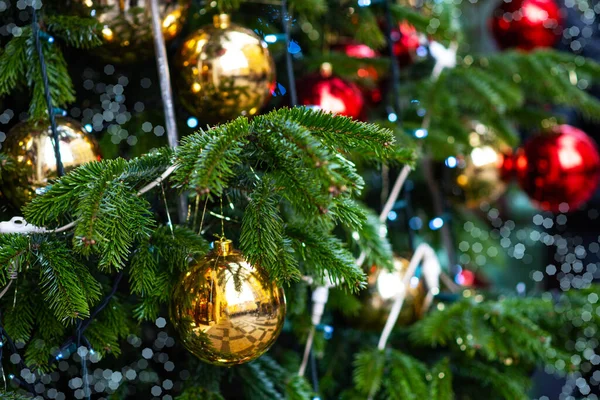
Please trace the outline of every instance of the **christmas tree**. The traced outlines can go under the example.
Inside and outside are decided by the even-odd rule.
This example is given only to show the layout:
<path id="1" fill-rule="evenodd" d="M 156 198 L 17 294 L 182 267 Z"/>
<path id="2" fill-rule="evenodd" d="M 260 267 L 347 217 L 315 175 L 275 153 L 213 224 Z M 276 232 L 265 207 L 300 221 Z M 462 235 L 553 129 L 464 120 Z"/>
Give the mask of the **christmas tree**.
<path id="1" fill-rule="evenodd" d="M 495 399 L 559 398 L 551 383 L 564 381 L 561 398 L 598 398 L 598 335 L 600 290 L 596 285 L 598 244 L 593 196 L 600 176 L 600 154 L 588 128 L 600 114 L 600 102 L 592 90 L 600 79 L 593 24 L 600 8 L 586 2 L 559 4 L 551 0 L 517 0 L 486 4 L 456 1 L 326 0 L 252 1 L 140 0 L 0 1 L 0 84 L 1 108 L 0 231 L 0 398 L 79 399 L 330 399 L 475 399 L 484 396 Z"/>

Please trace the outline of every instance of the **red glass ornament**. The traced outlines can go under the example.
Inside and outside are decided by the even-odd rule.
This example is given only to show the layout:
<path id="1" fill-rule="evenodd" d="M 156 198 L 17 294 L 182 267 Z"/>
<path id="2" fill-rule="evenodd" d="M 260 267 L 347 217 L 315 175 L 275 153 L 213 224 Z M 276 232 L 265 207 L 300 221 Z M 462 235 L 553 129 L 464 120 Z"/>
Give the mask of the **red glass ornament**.
<path id="1" fill-rule="evenodd" d="M 596 143 L 584 132 L 574 127 L 567 125 L 559 125 L 551 133 L 536 136 L 527 141 L 522 148 L 518 151 L 514 166 L 520 186 L 539 207 L 545 210 L 557 212 L 564 212 L 577 208 L 590 199 L 597 187 L 600 176 L 600 156 Z M 560 205 L 566 203 L 568 210 Z"/>
<path id="2" fill-rule="evenodd" d="M 376 104 L 380 102 L 382 98 L 382 93 L 380 88 L 375 85 L 379 79 L 379 75 L 376 68 L 371 65 L 366 64 L 357 69 L 357 76 L 366 81 L 370 81 L 371 85 L 360 85 L 360 88 L 365 98 L 373 104 Z M 341 52 L 350 57 L 360 59 L 372 59 L 378 57 L 378 53 L 367 45 L 350 41 L 346 41 L 337 44 L 332 47 L 332 50 Z"/>
<path id="3" fill-rule="evenodd" d="M 464 286 L 473 286 L 475 282 L 475 274 L 471 271 L 469 270 L 463 269 L 456 275 L 455 280 L 459 285 Z"/>
<path id="4" fill-rule="evenodd" d="M 524 50 L 530 50 L 542 47 L 553 47 L 561 36 L 563 22 L 558 5 L 554 0 L 513 0 L 509 2 L 503 1 L 495 11 L 490 21 L 492 32 L 500 48 L 516 48 Z"/>
<path id="5" fill-rule="evenodd" d="M 329 76 L 319 73 L 306 76 L 297 82 L 297 91 L 299 104 L 307 106 L 316 106 L 323 110 L 337 114 L 359 119 L 363 117 L 365 101 L 361 92 L 358 86 L 341 78 L 331 75 Z"/>
<path id="6" fill-rule="evenodd" d="M 420 44 L 419 36 L 415 27 L 407 22 L 404 21 L 399 24 L 397 29 L 393 29 L 391 33 L 391 37 L 393 44 L 393 50 L 394 54 L 397 58 L 400 65 L 405 66 L 411 64 L 414 60 L 416 51 Z"/>
<path id="7" fill-rule="evenodd" d="M 515 157 L 512 153 L 512 151 L 508 152 L 504 152 L 499 154 L 500 156 L 498 161 L 498 165 L 500 172 L 500 177 L 502 181 L 507 182 L 511 181 L 514 177 L 515 171 Z"/>

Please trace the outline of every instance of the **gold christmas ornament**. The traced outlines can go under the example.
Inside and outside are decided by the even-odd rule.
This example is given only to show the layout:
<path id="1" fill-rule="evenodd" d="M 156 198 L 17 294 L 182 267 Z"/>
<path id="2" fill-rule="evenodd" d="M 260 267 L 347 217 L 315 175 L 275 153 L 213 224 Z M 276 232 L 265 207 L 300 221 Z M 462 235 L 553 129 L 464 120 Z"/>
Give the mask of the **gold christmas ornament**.
<path id="1" fill-rule="evenodd" d="M 49 184 L 51 180 L 57 177 L 57 168 L 51 128 L 49 121 L 28 121 L 19 123 L 8 132 L 1 151 L 14 159 L 16 166 L 14 174 L 7 176 L 3 174 L 2 179 L 1 190 L 8 199 L 18 207 L 32 199 L 36 192 Z M 100 160 L 100 153 L 98 145 L 93 136 L 89 134 L 79 122 L 65 117 L 55 116 L 59 140 L 61 159 L 65 172 L 89 162 Z"/>
<path id="2" fill-rule="evenodd" d="M 361 329 L 381 330 L 386 322 L 396 297 L 400 292 L 403 279 L 409 264 L 409 260 L 395 256 L 393 261 L 394 271 L 384 269 L 372 266 L 368 275 L 368 285 L 362 296 L 362 307 L 358 315 L 351 323 Z M 424 300 L 426 295 L 426 290 L 422 279 L 412 277 L 406 291 L 406 296 L 399 316 L 396 325 L 401 326 L 408 326 L 422 317 Z"/>
<path id="3" fill-rule="evenodd" d="M 477 208 L 483 201 L 490 202 L 495 201 L 506 191 L 507 183 L 503 178 L 503 163 L 506 154 L 509 154 L 511 150 L 509 146 L 499 139 L 484 125 L 480 123 L 474 123 L 469 138 L 470 149 L 464 154 L 459 155 L 454 159 L 447 159 L 446 165 L 452 168 L 453 174 L 451 190 L 453 199 L 469 208 Z"/>
<path id="4" fill-rule="evenodd" d="M 242 115 L 251 116 L 257 114 L 269 99 L 275 84 L 275 70 L 274 63 L 266 44 L 260 37 L 250 30 L 230 22 L 230 17 L 226 14 L 215 15 L 213 25 L 205 26 L 189 36 L 184 43 L 175 62 L 178 73 L 178 84 L 181 100 L 188 111 L 198 117 L 202 123 L 210 124 L 227 121 Z"/>
<path id="5" fill-rule="evenodd" d="M 120 64 L 138 62 L 153 55 L 154 48 L 152 37 L 152 29 L 150 0 L 74 0 L 83 14 L 95 18 L 102 26 L 101 34 L 106 44 L 94 50 L 95 54 L 107 61 Z M 158 0 L 162 24 L 162 29 L 165 41 L 169 41 L 175 38 L 182 30 L 191 0 Z"/>
<path id="6" fill-rule="evenodd" d="M 216 365 L 227 366 L 245 363 L 254 360 L 267 351 L 280 334 L 284 323 L 286 308 L 284 292 L 273 283 L 261 267 L 250 265 L 239 251 L 234 249 L 230 240 L 222 239 L 214 243 L 214 250 L 184 273 L 180 281 L 175 287 L 170 308 L 170 318 L 186 349 L 203 361 Z"/>

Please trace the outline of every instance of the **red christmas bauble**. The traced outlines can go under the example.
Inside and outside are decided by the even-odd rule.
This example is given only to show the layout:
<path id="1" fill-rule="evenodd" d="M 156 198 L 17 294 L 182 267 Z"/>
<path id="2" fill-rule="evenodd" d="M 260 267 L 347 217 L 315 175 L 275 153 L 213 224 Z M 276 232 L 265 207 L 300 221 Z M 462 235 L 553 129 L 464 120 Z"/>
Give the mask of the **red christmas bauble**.
<path id="1" fill-rule="evenodd" d="M 500 177 L 502 181 L 506 182 L 510 182 L 514 178 L 515 170 L 515 157 L 512 151 L 506 151 L 501 153 L 498 161 L 498 165 L 500 170 Z"/>
<path id="2" fill-rule="evenodd" d="M 419 36 L 415 27 L 404 20 L 403 22 L 399 23 L 398 28 L 392 29 L 391 36 L 393 44 L 393 50 L 394 54 L 397 58 L 400 65 L 405 66 L 412 63 L 416 55 L 416 51 L 420 44 Z"/>
<path id="3" fill-rule="evenodd" d="M 365 81 L 370 81 L 368 86 L 360 84 L 360 88 L 366 99 L 375 105 L 380 102 L 382 98 L 382 94 L 381 90 L 376 84 L 379 79 L 379 75 L 377 69 L 371 65 L 366 64 L 359 67 L 357 71 L 357 77 Z M 344 41 L 332 46 L 332 50 L 344 53 L 346 56 L 359 59 L 372 59 L 378 57 L 378 53 L 367 45 L 351 41 Z"/>
<path id="4" fill-rule="evenodd" d="M 524 50 L 530 50 L 541 47 L 553 47 L 560 37 L 562 30 L 562 19 L 559 8 L 555 0 L 513 0 L 509 2 L 503 1 L 495 11 L 490 21 L 492 32 L 500 48 L 516 48 Z"/>
<path id="5" fill-rule="evenodd" d="M 567 203 L 569 211 L 575 209 L 590 199 L 597 187 L 600 176 L 600 156 L 597 145 L 586 133 L 574 127 L 567 125 L 559 125 L 550 133 L 533 137 L 518 151 L 515 162 L 515 169 L 520 186 L 540 208 L 550 211 L 568 211 L 560 204 Z"/>
<path id="6" fill-rule="evenodd" d="M 364 112 L 365 101 L 359 87 L 353 83 L 336 76 L 319 73 L 306 76 L 297 82 L 297 91 L 299 104 L 307 106 L 315 106 L 326 111 L 356 119 L 362 119 Z"/>

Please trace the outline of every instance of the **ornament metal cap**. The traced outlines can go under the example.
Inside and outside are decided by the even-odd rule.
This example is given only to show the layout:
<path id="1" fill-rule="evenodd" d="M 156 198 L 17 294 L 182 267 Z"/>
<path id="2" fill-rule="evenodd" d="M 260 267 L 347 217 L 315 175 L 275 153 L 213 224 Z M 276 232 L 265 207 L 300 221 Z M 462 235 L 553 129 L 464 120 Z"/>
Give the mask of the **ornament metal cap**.
<path id="1" fill-rule="evenodd" d="M 218 255 L 222 256 L 226 256 L 232 253 L 233 249 L 233 245 L 231 240 L 224 238 L 223 238 L 213 242 L 213 246 L 214 250 Z"/>
<path id="2" fill-rule="evenodd" d="M 221 13 L 223 14 L 218 14 L 213 16 L 213 22 L 215 27 L 217 28 L 224 29 L 228 28 L 231 22 L 231 20 L 229 14 Z"/>

